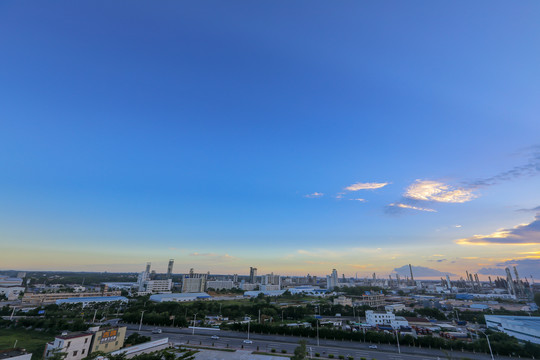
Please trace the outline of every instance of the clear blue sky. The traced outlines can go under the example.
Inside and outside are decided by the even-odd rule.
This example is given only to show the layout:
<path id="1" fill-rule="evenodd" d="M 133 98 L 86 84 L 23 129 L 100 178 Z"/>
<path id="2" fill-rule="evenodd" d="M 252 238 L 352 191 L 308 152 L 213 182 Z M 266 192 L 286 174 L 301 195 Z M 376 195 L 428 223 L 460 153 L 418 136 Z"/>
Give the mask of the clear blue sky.
<path id="1" fill-rule="evenodd" d="M 534 208 L 540 206 L 540 46 L 540 4 L 534 0 L 511 3 L 500 1 L 452 2 L 260 1 L 150 2 L 134 1 L 1 1 L 0 5 L 0 268 L 34 269 L 141 270 L 147 260 L 163 271 L 169 258 L 177 259 L 176 271 L 247 272 L 248 266 L 258 266 L 259 272 L 327 274 L 333 267 L 346 274 L 387 273 L 407 263 L 460 274 L 465 270 L 492 269 L 540 258 L 540 229 Z"/>

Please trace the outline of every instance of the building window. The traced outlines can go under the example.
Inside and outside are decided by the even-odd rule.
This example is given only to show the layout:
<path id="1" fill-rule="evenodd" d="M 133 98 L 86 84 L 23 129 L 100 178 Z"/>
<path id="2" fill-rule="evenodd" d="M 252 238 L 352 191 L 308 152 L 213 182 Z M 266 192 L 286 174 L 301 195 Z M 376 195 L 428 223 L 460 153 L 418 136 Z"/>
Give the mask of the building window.
<path id="1" fill-rule="evenodd" d="M 85 345 L 88 341 L 88 338 L 85 338 Z"/>
<path id="2" fill-rule="evenodd" d="M 73 356 L 76 356 L 77 355 L 77 351 L 73 351 Z"/>
<path id="3" fill-rule="evenodd" d="M 81 354 L 84 354 L 85 353 L 85 349 L 82 349 Z"/>
<path id="4" fill-rule="evenodd" d="M 69 347 L 71 343 L 70 340 L 67 344 L 67 347 Z"/>

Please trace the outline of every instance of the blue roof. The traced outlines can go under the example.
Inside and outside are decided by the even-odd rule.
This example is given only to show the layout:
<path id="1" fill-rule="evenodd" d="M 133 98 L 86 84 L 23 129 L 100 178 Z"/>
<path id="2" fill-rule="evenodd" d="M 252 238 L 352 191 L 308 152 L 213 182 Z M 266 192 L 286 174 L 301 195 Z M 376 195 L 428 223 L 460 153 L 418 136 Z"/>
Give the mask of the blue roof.
<path id="1" fill-rule="evenodd" d="M 56 304 L 69 303 L 73 303 L 94 302 L 108 302 L 121 301 L 126 302 L 129 300 L 125 297 L 121 296 L 97 296 L 95 297 L 76 297 L 64 299 L 60 299 L 56 301 Z"/>

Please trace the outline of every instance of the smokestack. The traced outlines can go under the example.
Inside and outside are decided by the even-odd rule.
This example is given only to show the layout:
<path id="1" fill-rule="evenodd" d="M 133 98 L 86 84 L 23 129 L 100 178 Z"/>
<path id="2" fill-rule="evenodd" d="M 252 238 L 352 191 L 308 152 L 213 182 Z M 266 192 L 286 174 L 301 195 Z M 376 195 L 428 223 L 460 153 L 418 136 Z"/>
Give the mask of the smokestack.
<path id="1" fill-rule="evenodd" d="M 151 266 L 151 262 L 147 262 L 146 267 L 146 272 L 149 273 L 150 273 Z"/>
<path id="2" fill-rule="evenodd" d="M 414 286 L 414 281 L 413 272 L 411 264 L 409 264 L 409 266 L 411 277 L 411 281 L 413 284 Z"/>
<path id="3" fill-rule="evenodd" d="M 174 259 L 170 259 L 168 264 L 167 277 L 169 280 L 172 276 L 174 262 Z"/>

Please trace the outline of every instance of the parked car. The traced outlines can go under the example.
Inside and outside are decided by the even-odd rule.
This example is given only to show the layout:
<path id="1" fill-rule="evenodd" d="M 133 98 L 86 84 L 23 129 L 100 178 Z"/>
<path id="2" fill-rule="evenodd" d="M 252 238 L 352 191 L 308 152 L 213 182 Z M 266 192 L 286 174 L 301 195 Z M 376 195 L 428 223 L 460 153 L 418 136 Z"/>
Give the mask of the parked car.
<path id="1" fill-rule="evenodd" d="M 219 336 L 215 335 L 211 336 L 211 339 L 215 339 L 215 340 L 219 339 Z"/>
<path id="2" fill-rule="evenodd" d="M 377 345 L 369 345 L 369 349 L 377 349 L 378 348 Z"/>
<path id="3" fill-rule="evenodd" d="M 254 342 L 252 340 L 246 339 L 242 341 L 244 342 L 242 343 L 251 344 Z"/>
<path id="4" fill-rule="evenodd" d="M 162 330 L 158 328 L 157 329 L 153 329 L 152 332 L 154 334 L 161 334 L 162 332 Z"/>

